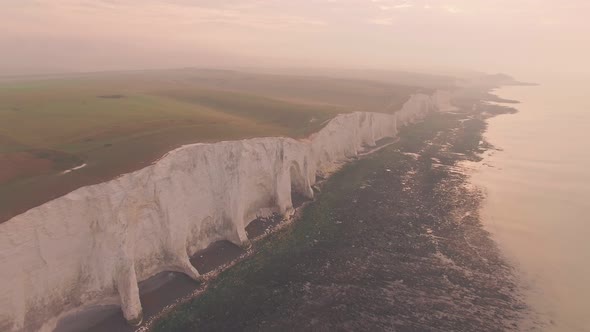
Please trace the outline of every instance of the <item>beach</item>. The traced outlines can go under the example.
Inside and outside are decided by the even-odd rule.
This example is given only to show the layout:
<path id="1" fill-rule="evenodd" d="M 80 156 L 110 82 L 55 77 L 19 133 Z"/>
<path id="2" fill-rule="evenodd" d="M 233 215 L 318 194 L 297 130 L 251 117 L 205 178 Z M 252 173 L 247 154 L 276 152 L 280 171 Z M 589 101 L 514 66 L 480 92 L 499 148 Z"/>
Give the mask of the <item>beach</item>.
<path id="1" fill-rule="evenodd" d="M 478 108 L 464 107 L 473 100 L 467 100 L 459 112 L 431 115 L 422 123 L 409 127 L 401 133 L 399 141 L 369 156 L 350 163 L 326 181 L 317 198 L 304 209 L 299 220 L 253 244 L 256 253 L 220 274 L 203 293 L 172 311 L 152 326 L 155 331 L 222 330 L 392 330 L 476 330 L 481 331 L 518 330 L 520 322 L 531 313 L 519 288 L 515 273 L 481 223 L 479 216 L 482 193 L 470 183 L 470 175 L 460 166 L 463 161 L 480 161 L 480 154 L 487 150 L 480 143 L 485 125 L 484 111 L 497 112 L 510 110 L 482 105 Z"/>
<path id="2" fill-rule="evenodd" d="M 431 114 L 422 122 L 403 129 L 398 140 L 386 142 L 373 153 L 361 155 L 317 186 L 315 200 L 296 199 L 297 214 L 287 222 L 272 217 L 255 220 L 246 230 L 250 238 L 256 238 L 248 248 L 240 248 L 228 242 L 219 242 L 192 257 L 191 263 L 205 273 L 203 282 L 197 283 L 179 274 L 166 272 L 140 284 L 141 299 L 145 307 L 145 324 L 138 328 L 128 327 L 120 312 L 111 308 L 90 308 L 85 315 L 76 314 L 57 325 L 60 332 L 75 331 L 83 320 L 85 331 L 116 331 L 261 330 L 373 330 L 377 329 L 422 330 L 472 330 L 485 331 L 534 329 L 545 325 L 529 295 L 521 274 L 484 221 L 489 196 L 485 186 L 474 179 L 474 168 L 489 167 L 488 158 L 498 152 L 484 137 L 488 122 L 498 118 L 510 119 L 515 111 L 513 101 L 506 105 L 465 97 L 456 101 L 457 110 Z"/>

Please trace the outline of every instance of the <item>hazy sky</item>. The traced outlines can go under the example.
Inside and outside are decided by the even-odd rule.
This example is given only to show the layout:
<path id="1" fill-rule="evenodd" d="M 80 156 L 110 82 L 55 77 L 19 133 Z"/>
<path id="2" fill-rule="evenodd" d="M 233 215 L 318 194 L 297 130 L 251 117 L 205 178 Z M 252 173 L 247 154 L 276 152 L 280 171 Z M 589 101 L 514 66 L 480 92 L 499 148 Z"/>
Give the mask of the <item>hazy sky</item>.
<path id="1" fill-rule="evenodd" d="M 126 69 L 189 66 L 229 66 L 236 65 L 366 67 L 374 68 L 451 67 L 517 73 L 539 70 L 550 71 L 590 71 L 590 0 L 288 0 L 0 0 L 0 74 L 28 72 Z"/>

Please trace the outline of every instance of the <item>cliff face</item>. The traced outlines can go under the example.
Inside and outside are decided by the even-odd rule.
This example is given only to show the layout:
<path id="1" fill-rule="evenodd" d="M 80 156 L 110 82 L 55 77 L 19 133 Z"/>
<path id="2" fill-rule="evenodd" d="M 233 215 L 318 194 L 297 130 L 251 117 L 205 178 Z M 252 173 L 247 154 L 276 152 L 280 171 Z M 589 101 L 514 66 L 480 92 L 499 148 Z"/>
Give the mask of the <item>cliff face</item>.
<path id="1" fill-rule="evenodd" d="M 0 331 L 33 330 L 54 325 L 58 317 L 67 310 L 91 304 L 120 303 L 125 317 L 131 322 L 140 322 L 141 308 L 137 283 L 161 271 L 178 271 L 197 279 L 199 272 L 189 263 L 189 257 L 213 242 L 225 239 L 240 245 L 247 241 L 245 226 L 261 212 L 289 213 L 292 209 L 291 190 L 310 198 L 314 197 L 312 187 L 317 176 L 329 172 L 332 168 L 382 138 L 396 136 L 399 127 L 422 118 L 428 112 L 448 106 L 448 93 L 438 92 L 433 96 L 415 94 L 395 115 L 359 112 L 337 116 L 319 132 L 304 140 L 284 138 L 261 138 L 184 146 L 168 153 L 153 165 L 102 184 L 84 187 L 26 212 L 0 225 Z"/>

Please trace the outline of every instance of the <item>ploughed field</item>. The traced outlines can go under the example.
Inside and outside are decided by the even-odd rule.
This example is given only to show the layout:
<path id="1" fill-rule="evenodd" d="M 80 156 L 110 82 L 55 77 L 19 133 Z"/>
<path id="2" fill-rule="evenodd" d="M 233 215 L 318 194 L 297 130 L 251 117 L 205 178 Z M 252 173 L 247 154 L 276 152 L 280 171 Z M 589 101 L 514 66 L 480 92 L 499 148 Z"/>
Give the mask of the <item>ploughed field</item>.
<path id="1" fill-rule="evenodd" d="M 319 129 L 336 114 L 354 111 L 394 112 L 419 88 L 395 83 L 336 78 L 243 73 L 234 71 L 184 69 L 180 70 L 105 73 L 0 82 L 0 223 L 31 208 L 83 186 L 102 182 L 149 165 L 168 151 L 184 144 L 267 136 L 304 137 Z"/>

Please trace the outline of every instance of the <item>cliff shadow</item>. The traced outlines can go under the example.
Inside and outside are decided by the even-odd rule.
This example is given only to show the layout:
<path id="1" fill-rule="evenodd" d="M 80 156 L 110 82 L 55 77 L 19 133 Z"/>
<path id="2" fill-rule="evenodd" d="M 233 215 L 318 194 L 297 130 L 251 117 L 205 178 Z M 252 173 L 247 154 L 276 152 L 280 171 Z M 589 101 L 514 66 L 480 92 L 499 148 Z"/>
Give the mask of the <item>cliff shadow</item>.
<path id="1" fill-rule="evenodd" d="M 297 208 L 302 206 L 304 202 L 308 201 L 313 199 L 313 193 L 311 190 L 308 182 L 304 176 L 302 170 L 297 162 L 293 162 L 290 167 L 289 172 L 290 172 L 291 192 L 291 199 L 293 208 Z"/>
<path id="2" fill-rule="evenodd" d="M 139 283 L 139 290 L 145 321 L 162 311 L 166 306 L 174 304 L 178 299 L 192 293 L 201 287 L 201 283 L 192 279 L 183 273 L 177 272 L 163 271 Z M 118 332 L 131 332 L 137 329 L 127 324 L 119 305 L 99 305 L 89 307 L 79 312 L 66 316 L 59 321 L 54 332 L 76 332 L 80 331 L 95 332 L 107 331 Z M 241 248 L 228 241 L 216 241 L 205 249 L 199 251 L 190 258 L 191 264 L 202 274 L 208 273 L 239 258 L 245 251 Z"/>

